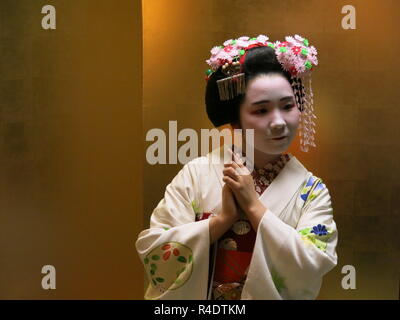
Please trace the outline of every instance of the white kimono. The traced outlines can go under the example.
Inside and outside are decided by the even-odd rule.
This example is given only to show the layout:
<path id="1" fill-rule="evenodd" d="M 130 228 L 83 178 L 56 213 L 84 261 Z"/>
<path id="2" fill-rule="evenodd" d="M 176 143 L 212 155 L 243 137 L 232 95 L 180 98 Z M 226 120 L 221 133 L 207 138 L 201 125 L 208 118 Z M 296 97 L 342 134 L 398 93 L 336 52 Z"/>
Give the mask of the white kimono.
<path id="1" fill-rule="evenodd" d="M 246 280 L 241 295 L 241 299 L 314 299 L 318 296 L 323 276 L 337 264 L 336 246 L 337 242 L 337 230 L 332 214 L 331 200 L 328 190 L 321 180 L 314 176 L 293 156 L 259 198 L 267 209 L 259 224 L 253 252 Z M 150 283 L 145 295 L 145 299 L 210 299 L 217 245 L 210 246 L 209 219 L 199 220 L 205 214 L 217 215 L 222 208 L 223 160 L 217 149 L 206 156 L 197 158 L 186 164 L 167 187 L 164 196 L 152 213 L 149 229 L 143 231 L 139 234 L 136 244 L 136 248 L 149 278 Z"/>

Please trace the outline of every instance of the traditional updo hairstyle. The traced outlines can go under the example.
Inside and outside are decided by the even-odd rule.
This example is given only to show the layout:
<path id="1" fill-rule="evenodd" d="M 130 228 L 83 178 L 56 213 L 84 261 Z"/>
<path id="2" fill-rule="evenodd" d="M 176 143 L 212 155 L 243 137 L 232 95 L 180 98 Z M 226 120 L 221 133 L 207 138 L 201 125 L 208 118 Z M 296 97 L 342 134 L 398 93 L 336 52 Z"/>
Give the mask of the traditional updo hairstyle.
<path id="1" fill-rule="evenodd" d="M 296 93 L 295 98 L 300 111 L 303 111 L 303 98 L 306 92 L 300 78 L 292 78 L 289 72 L 284 70 L 277 59 L 274 49 L 268 46 L 251 48 L 247 52 L 243 66 L 243 71 L 245 75 L 245 83 L 248 84 L 250 80 L 260 75 L 275 74 L 282 74 L 289 82 Z M 215 127 L 227 124 L 239 124 L 240 105 L 242 104 L 245 94 L 241 94 L 230 100 L 224 101 L 220 101 L 217 83 L 218 80 L 228 77 L 222 72 L 221 67 L 210 76 L 207 83 L 205 97 L 206 109 L 208 117 Z"/>

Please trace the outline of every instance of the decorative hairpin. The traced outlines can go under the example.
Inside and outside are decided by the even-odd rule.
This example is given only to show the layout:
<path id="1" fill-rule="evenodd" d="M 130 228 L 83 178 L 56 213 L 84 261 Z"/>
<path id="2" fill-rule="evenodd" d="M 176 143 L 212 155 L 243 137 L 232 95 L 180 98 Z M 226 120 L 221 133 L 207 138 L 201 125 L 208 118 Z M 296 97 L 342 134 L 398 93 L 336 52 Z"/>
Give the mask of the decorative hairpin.
<path id="1" fill-rule="evenodd" d="M 222 67 L 222 71 L 227 77 L 221 80 L 217 80 L 217 84 L 219 92 L 220 100 L 231 100 L 236 96 L 245 92 L 245 80 L 244 73 L 240 73 L 241 66 L 238 58 L 231 63 L 226 62 Z"/>

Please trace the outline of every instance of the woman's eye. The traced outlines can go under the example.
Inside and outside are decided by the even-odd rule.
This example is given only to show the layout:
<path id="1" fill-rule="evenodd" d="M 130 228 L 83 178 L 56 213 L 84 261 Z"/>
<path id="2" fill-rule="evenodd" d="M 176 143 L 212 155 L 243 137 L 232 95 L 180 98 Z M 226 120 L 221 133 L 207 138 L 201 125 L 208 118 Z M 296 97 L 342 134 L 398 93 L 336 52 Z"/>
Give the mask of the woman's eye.
<path id="1" fill-rule="evenodd" d="M 266 110 L 264 109 L 261 109 L 257 110 L 253 113 L 258 114 L 262 114 L 266 112 Z"/>
<path id="2" fill-rule="evenodd" d="M 265 109 L 259 109 L 254 112 L 256 114 L 263 114 L 267 112 L 267 110 Z"/>
<path id="3" fill-rule="evenodd" d="M 287 110 L 289 110 L 293 108 L 295 106 L 292 104 L 287 104 L 289 105 L 285 105 L 284 109 Z"/>

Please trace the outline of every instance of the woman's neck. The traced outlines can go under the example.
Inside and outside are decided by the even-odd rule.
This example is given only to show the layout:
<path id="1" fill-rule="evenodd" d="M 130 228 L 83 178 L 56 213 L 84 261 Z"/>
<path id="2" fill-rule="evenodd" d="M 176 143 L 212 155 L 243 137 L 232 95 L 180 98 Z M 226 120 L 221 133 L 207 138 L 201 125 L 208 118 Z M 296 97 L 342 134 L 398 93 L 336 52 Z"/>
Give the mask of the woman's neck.
<path id="1" fill-rule="evenodd" d="M 281 154 L 267 154 L 256 149 L 254 149 L 254 164 L 255 168 L 259 169 L 265 167 L 268 163 L 272 163 L 278 160 L 281 156 Z"/>
<path id="2" fill-rule="evenodd" d="M 268 163 L 272 163 L 278 160 L 281 156 L 281 154 L 267 154 L 254 148 L 254 158 L 253 156 L 254 162 L 254 166 L 257 170 L 258 169 L 265 167 Z M 246 144 L 242 144 L 243 148 L 244 154 L 246 154 Z"/>

